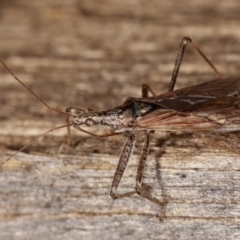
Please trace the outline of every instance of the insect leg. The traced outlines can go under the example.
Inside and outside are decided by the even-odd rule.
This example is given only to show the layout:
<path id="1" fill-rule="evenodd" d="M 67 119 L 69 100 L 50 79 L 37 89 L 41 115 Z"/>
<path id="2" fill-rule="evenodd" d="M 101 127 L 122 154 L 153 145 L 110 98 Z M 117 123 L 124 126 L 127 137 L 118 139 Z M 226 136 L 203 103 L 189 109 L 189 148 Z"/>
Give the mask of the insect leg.
<path id="1" fill-rule="evenodd" d="M 147 98 L 149 96 L 148 92 L 150 92 L 153 96 L 157 96 L 154 92 L 147 84 L 143 84 L 142 87 L 142 96 L 143 98 Z"/>
<path id="2" fill-rule="evenodd" d="M 146 163 L 147 158 L 149 150 L 150 138 L 150 132 L 146 132 L 146 135 L 144 143 L 141 154 L 138 166 L 136 180 L 136 184 L 135 188 L 137 193 L 140 194 L 141 194 L 142 181 L 143 179 L 144 174 L 144 170 Z"/>
<path id="3" fill-rule="evenodd" d="M 67 144 L 69 146 L 73 146 L 74 145 L 72 137 L 71 132 L 70 126 L 67 126 L 68 139 Z M 69 124 L 70 124 L 69 118 L 71 117 L 67 116 L 66 119 L 66 123 Z"/>
<path id="4" fill-rule="evenodd" d="M 116 169 L 113 179 L 111 188 L 110 192 L 110 196 L 114 199 L 131 195 L 135 193 L 135 191 L 124 194 L 118 195 L 116 193 L 117 189 L 122 177 L 128 162 L 132 153 L 135 141 L 135 135 L 132 133 L 128 138 L 125 143 L 121 152 L 117 168 Z"/>
<path id="5" fill-rule="evenodd" d="M 155 131 L 149 131 L 151 132 L 146 132 L 146 137 L 144 143 L 144 144 L 140 158 L 140 160 L 138 166 L 136 180 L 136 184 L 135 189 L 138 194 L 152 202 L 153 202 L 163 207 L 165 206 L 167 202 L 162 202 L 157 199 L 151 195 L 148 191 L 142 189 L 143 178 L 144 176 L 144 171 L 148 154 L 151 136 L 154 132 Z"/>
<path id="6" fill-rule="evenodd" d="M 179 71 L 182 61 L 187 44 L 187 43 L 191 43 L 192 46 L 203 58 L 210 66 L 218 76 L 222 76 L 221 75 L 217 69 L 213 64 L 200 49 L 192 40 L 190 37 L 183 37 L 177 56 L 172 74 L 171 80 L 169 86 L 169 91 L 173 91 Z"/>

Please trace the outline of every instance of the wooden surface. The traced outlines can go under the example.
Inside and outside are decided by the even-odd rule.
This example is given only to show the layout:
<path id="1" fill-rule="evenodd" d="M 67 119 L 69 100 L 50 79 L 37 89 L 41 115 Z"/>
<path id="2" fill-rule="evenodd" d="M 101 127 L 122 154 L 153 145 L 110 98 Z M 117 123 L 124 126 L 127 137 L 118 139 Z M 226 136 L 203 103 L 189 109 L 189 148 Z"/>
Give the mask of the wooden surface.
<path id="1" fill-rule="evenodd" d="M 158 221 L 162 208 L 136 195 L 113 201 L 108 194 L 121 147 L 125 140 L 125 135 L 100 140 L 74 130 L 74 138 L 79 144 L 73 149 L 66 146 L 66 130 L 62 129 L 42 138 L 24 152 L 20 153 L 1 168 L 0 175 L 0 239 L 240 239 L 240 179 L 239 138 L 238 134 L 212 135 L 205 136 L 195 135 L 176 136 L 165 133 L 157 133 L 152 142 L 146 175 L 144 181 L 159 200 L 168 199 L 163 222 Z M 0 57 L 17 76 L 51 106 L 63 110 L 70 106 L 89 107 L 98 110 L 103 110 L 119 105 L 129 96 L 140 97 L 141 83 L 148 83 L 157 93 L 166 92 L 179 44 L 183 36 L 191 36 L 225 76 L 239 74 L 240 50 L 239 19 L 240 6 L 238 1 L 140 1 L 90 0 L 82 1 L 64 0 L 23 1 L 0 1 Z M 8 74 L 4 68 L 0 66 L 0 156 L 2 161 L 40 134 L 53 127 L 65 123 L 65 117 L 49 111 Z M 178 88 L 213 79 L 214 75 L 208 65 L 188 47 L 176 88 Z M 136 149 L 119 188 L 120 193 L 133 189 L 142 136 L 139 134 Z"/>

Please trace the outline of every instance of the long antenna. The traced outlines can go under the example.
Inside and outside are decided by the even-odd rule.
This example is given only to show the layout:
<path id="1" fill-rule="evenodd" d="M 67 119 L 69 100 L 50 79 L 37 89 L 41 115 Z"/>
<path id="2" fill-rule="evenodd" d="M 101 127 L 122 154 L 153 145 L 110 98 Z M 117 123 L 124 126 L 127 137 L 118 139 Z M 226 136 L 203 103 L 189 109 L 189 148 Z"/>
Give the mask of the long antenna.
<path id="1" fill-rule="evenodd" d="M 50 132 L 66 127 L 72 126 L 74 124 L 70 123 L 72 124 L 67 124 L 59 126 L 56 127 L 51 129 L 40 135 L 36 138 L 31 141 L 26 145 L 17 151 L 5 160 L 4 162 L 0 163 L 0 167 L 1 166 L 7 162 L 13 157 L 19 153 L 20 152 L 27 148 L 29 146 L 33 144 L 39 140 L 40 138 L 44 136 Z"/>
<path id="2" fill-rule="evenodd" d="M 25 88 L 30 92 L 41 102 L 48 108 L 53 111 L 57 112 L 64 115 L 71 116 L 68 113 L 61 111 L 57 109 L 51 107 L 46 103 L 37 95 L 28 87 L 17 77 L 14 74 L 6 65 L 1 59 L 0 60 L 3 65 L 12 76 Z"/>

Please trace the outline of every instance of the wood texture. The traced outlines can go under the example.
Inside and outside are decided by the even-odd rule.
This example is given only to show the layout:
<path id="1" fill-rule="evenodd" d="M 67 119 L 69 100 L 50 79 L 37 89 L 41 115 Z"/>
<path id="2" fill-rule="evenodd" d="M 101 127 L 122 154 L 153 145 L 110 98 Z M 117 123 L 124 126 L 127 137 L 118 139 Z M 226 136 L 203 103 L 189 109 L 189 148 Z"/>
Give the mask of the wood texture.
<path id="1" fill-rule="evenodd" d="M 0 171 L 0 239 L 180 239 L 240 239 L 240 181 L 239 134 L 211 135 L 171 135 L 167 133 L 156 133 L 152 141 L 151 150 L 144 182 L 159 200 L 168 200 L 163 221 L 159 221 L 162 208 L 136 195 L 113 201 L 109 195 L 112 178 L 116 167 L 121 146 L 125 140 L 125 136 L 117 136 L 107 139 L 97 139 L 74 130 L 74 139 L 79 144 L 73 149 L 66 146 L 66 130 L 62 129 L 46 136 L 4 165 Z M 240 6 L 238 1 L 152 1 L 122 1 L 108 0 L 94 1 L 52 0 L 34 1 L 24 0 L 20 1 L 13 0 L 0 2 L 0 57 L 17 76 L 51 106 L 63 110 L 70 106 L 106 109 L 119 105 L 129 96 L 140 97 L 141 84 L 148 83 L 157 93 L 166 92 L 179 45 L 183 36 L 191 36 L 225 76 L 238 74 L 240 45 L 239 25 L 240 15 Z M 49 111 L 9 75 L 1 65 L 0 71 L 0 157 L 2 161 L 43 132 L 55 126 L 65 124 L 65 117 Z M 214 79 L 214 75 L 209 67 L 192 49 L 188 48 L 178 80 L 177 88 Z M 134 180 L 142 139 L 139 133 L 136 149 L 119 188 L 119 192 L 131 191 L 135 184 Z"/>

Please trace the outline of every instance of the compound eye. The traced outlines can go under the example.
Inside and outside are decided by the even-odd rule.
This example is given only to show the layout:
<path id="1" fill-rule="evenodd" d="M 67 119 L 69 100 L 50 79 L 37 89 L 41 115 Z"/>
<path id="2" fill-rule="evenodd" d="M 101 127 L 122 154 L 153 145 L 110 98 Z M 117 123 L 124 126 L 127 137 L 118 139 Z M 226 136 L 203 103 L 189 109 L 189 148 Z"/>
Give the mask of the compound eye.
<path id="1" fill-rule="evenodd" d="M 85 123 L 86 126 L 90 127 L 94 125 L 95 123 L 95 121 L 91 118 L 87 118 L 84 123 Z"/>

